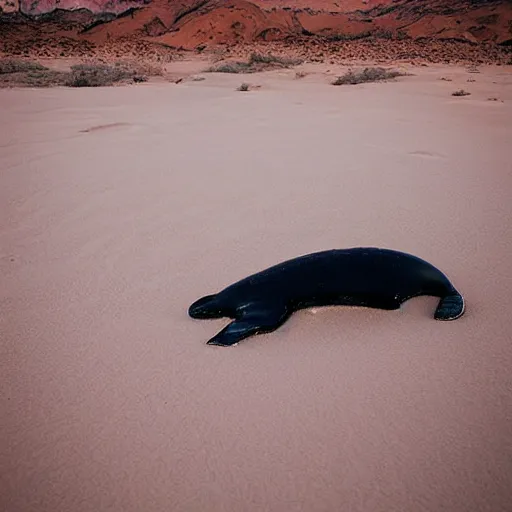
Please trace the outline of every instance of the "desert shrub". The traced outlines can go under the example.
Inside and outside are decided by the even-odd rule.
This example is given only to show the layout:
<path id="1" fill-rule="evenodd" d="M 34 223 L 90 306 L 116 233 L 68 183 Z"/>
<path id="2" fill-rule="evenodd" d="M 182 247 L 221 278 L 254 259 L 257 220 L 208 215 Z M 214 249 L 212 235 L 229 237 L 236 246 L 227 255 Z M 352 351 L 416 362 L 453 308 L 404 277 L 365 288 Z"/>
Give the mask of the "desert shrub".
<path id="1" fill-rule="evenodd" d="M 393 32 L 392 32 L 388 30 L 377 30 L 374 34 L 375 37 L 377 38 L 390 40 L 394 38 Z"/>
<path id="2" fill-rule="evenodd" d="M 378 67 L 374 67 L 372 68 L 366 68 L 361 71 L 355 71 L 349 70 L 343 75 L 336 78 L 332 83 L 332 85 L 351 85 L 392 79 L 401 76 L 405 76 L 405 74 L 398 71 L 393 71 Z"/>
<path id="3" fill-rule="evenodd" d="M 365 31 L 365 32 L 353 34 L 346 34 L 340 33 L 330 34 L 323 37 L 326 42 L 342 42 L 359 40 L 368 38 L 372 36 L 372 31 Z"/>
<path id="4" fill-rule="evenodd" d="M 141 61 L 136 61 L 132 59 L 123 59 L 115 63 L 115 67 L 121 67 L 132 70 L 136 75 L 153 76 L 161 76 L 165 73 L 162 65 L 157 65 L 153 63 L 149 62 Z"/>
<path id="5" fill-rule="evenodd" d="M 210 72 L 225 73 L 233 73 L 235 74 L 252 72 L 248 63 L 244 62 L 236 61 L 228 62 L 224 63 L 211 67 L 206 71 Z"/>
<path id="6" fill-rule="evenodd" d="M 0 59 L 0 74 L 7 74 L 27 72 L 47 70 L 47 68 L 36 62 L 29 61 L 20 59 L 11 59 L 7 58 L 5 59 Z"/>
<path id="7" fill-rule="evenodd" d="M 31 71 L 25 74 L 23 82 L 28 86 L 31 87 L 49 87 L 60 86 L 64 84 L 68 74 L 64 72 L 61 72 L 48 69 L 46 69 L 39 71 Z"/>
<path id="8" fill-rule="evenodd" d="M 303 63 L 300 59 L 293 59 L 285 57 L 276 56 L 271 54 L 263 55 L 265 54 L 252 53 L 249 58 L 249 66 L 256 64 L 271 64 L 285 67 L 289 67 Z"/>
<path id="9" fill-rule="evenodd" d="M 463 96 L 467 96 L 471 94 L 467 91 L 463 90 L 465 89 L 459 89 L 461 90 L 454 91 L 452 94 L 452 96 L 462 97 Z"/>
<path id="10" fill-rule="evenodd" d="M 252 73 L 269 69 L 280 68 L 287 68 L 301 63 L 301 60 L 271 55 L 265 55 L 256 53 L 252 53 L 247 62 L 241 61 L 231 61 L 218 64 L 207 69 L 208 72 L 227 73 Z"/>
<path id="11" fill-rule="evenodd" d="M 31 87 L 49 87 L 63 84 L 67 75 L 66 73 L 52 70 L 35 62 L 27 61 L 19 59 L 0 59 L 0 87 L 14 87 L 18 86 Z"/>
<path id="12" fill-rule="evenodd" d="M 392 12 L 398 8 L 399 7 L 395 6 L 391 5 L 393 6 L 383 7 L 379 9 L 376 15 L 377 16 L 383 16 Z"/>
<path id="13" fill-rule="evenodd" d="M 0 87 L 51 87 L 56 86 L 87 87 L 108 86 L 126 80 L 131 80 L 136 83 L 145 82 L 149 76 L 162 74 L 162 68 L 146 63 L 128 63 L 118 62 L 113 65 L 109 65 L 101 63 L 85 63 L 72 66 L 69 72 L 56 71 L 34 62 L 17 59 L 0 59 Z"/>
<path id="14" fill-rule="evenodd" d="M 65 85 L 72 87 L 90 87 L 109 86 L 127 79 L 132 79 L 136 75 L 135 71 L 122 65 L 118 65 L 112 66 L 104 64 L 78 64 L 71 67 L 71 71 Z"/>
<path id="15" fill-rule="evenodd" d="M 249 87 L 250 87 L 248 83 L 243 83 L 236 89 L 239 91 L 244 92 L 249 91 Z"/>

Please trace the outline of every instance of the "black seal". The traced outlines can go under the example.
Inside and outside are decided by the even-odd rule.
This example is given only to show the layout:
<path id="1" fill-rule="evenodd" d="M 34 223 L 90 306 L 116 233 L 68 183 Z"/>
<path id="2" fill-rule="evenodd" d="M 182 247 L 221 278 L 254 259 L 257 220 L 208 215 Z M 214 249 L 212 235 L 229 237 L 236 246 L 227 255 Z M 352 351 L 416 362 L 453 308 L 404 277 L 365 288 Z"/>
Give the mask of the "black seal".
<path id="1" fill-rule="evenodd" d="M 441 299 L 433 317 L 438 320 L 453 320 L 463 315 L 465 306 L 463 298 L 443 273 L 431 264 L 415 256 L 393 250 L 374 248 L 352 248 L 339 250 L 331 250 L 310 254 L 286 261 L 243 279 L 235 283 L 216 294 L 203 297 L 192 304 L 188 310 L 191 318 L 204 319 L 227 317 L 234 319 L 229 325 L 208 341 L 211 345 L 230 346 L 254 334 L 274 331 L 286 321 L 293 312 L 303 308 L 336 305 L 360 306 L 390 310 L 399 309 L 400 305 L 410 298 L 423 295 L 436 296 Z"/>

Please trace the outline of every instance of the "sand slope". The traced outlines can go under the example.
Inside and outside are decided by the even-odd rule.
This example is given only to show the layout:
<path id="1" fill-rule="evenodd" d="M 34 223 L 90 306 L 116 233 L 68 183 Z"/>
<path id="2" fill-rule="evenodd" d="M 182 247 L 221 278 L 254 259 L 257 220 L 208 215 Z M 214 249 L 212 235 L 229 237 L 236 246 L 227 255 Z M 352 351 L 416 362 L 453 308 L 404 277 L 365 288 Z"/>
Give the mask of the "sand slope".
<path id="1" fill-rule="evenodd" d="M 234 91 L 242 77 L 208 75 L 206 81 L 90 90 L 0 90 L 4 121 L 0 127 L 0 390 L 0 509 L 12 512 L 168 511 L 375 512 L 399 511 L 506 512 L 512 499 L 512 378 L 511 275 L 511 75 L 499 68 L 487 70 L 471 85 L 465 70 L 428 68 L 395 83 L 338 88 L 327 85 L 325 76 L 312 74 L 296 82 L 293 70 L 249 77 L 263 88 L 245 94 Z M 337 307 L 298 314 L 273 335 L 256 337 L 228 350 L 203 344 L 224 322 L 193 321 L 185 314 L 191 301 L 278 261 L 317 249 L 375 244 L 413 252 L 442 268 L 467 298 L 468 313 L 456 323 L 434 322 L 435 298 L 412 299 L 398 313 Z M 471 88 L 472 96 L 454 99 L 449 93 L 460 86 Z M 438 81 L 441 75 L 453 77 L 453 82 Z M 486 101 L 493 94 L 505 102 Z"/>

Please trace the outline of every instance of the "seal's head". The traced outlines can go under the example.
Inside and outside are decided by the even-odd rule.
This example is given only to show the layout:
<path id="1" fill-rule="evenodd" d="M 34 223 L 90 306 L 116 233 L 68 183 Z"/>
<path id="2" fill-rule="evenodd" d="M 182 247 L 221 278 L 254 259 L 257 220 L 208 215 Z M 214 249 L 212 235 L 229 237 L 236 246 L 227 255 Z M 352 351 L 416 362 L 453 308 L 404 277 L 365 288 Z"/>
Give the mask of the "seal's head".
<path id="1" fill-rule="evenodd" d="M 217 300 L 215 295 L 208 295 L 194 302 L 189 308 L 188 312 L 190 317 L 197 319 L 210 319 L 221 318 L 226 316 L 225 311 L 220 306 Z"/>

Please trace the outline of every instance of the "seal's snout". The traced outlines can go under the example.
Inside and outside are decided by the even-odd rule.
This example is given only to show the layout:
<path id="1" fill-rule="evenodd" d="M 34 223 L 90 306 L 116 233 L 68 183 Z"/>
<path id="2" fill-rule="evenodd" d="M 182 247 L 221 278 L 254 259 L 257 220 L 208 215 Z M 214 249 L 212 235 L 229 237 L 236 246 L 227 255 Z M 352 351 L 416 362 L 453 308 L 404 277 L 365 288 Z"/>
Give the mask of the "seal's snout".
<path id="1" fill-rule="evenodd" d="M 215 300 L 215 295 L 209 295 L 198 300 L 192 304 L 189 308 L 188 313 L 190 317 L 197 319 L 204 319 L 221 318 L 223 315 Z"/>
<path id="2" fill-rule="evenodd" d="M 190 317 L 197 319 L 203 319 L 210 318 L 211 314 L 211 313 L 208 308 L 203 305 L 199 305 L 195 303 L 189 307 L 188 313 Z"/>
<path id="3" fill-rule="evenodd" d="M 200 319 L 204 318 L 203 314 L 202 309 L 201 307 L 198 307 L 193 304 L 189 307 L 188 311 L 188 315 L 192 318 L 196 319 Z"/>

